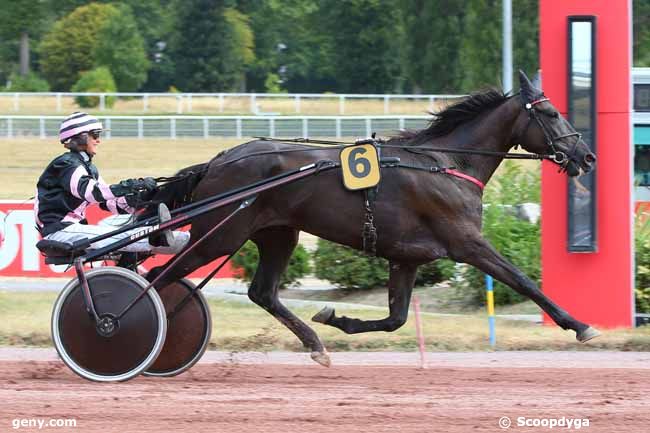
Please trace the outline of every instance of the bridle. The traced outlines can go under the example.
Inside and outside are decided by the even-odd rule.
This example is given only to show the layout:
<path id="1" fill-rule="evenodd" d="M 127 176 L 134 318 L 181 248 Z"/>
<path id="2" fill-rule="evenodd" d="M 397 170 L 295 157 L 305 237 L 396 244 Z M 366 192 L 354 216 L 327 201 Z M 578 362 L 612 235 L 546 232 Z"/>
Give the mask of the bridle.
<path id="1" fill-rule="evenodd" d="M 580 163 L 576 153 L 577 146 L 582 136 L 582 133 L 574 132 L 554 137 L 547 125 L 542 121 L 539 115 L 540 113 L 550 117 L 548 114 L 538 111 L 535 107 L 537 104 L 551 100 L 542 94 L 541 97 L 531 102 L 527 102 L 523 105 L 527 112 L 529 120 L 523 133 L 522 137 L 526 135 L 531 124 L 534 120 L 542 131 L 545 140 L 549 148 L 550 159 L 560 167 L 560 172 L 566 172 L 568 165 L 571 161 L 579 165 Z M 556 142 L 571 137 L 576 137 L 575 141 L 566 153 L 557 149 Z"/>

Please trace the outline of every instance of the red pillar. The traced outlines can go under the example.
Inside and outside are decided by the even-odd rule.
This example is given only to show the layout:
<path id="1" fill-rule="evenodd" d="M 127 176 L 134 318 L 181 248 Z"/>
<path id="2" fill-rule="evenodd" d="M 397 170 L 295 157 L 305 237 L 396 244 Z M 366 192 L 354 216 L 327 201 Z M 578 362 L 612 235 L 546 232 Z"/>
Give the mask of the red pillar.
<path id="1" fill-rule="evenodd" d="M 543 89 L 556 107 L 566 118 L 568 106 L 568 40 L 568 16 L 587 15 L 596 16 L 596 132 L 597 136 L 596 211 L 598 250 L 592 253 L 567 253 L 567 175 L 557 174 L 557 167 L 544 161 L 542 171 L 542 290 L 577 319 L 590 324 L 606 327 L 632 326 L 634 313 L 633 194 L 632 172 L 633 150 L 631 139 L 631 0 L 540 0 L 540 49 Z"/>

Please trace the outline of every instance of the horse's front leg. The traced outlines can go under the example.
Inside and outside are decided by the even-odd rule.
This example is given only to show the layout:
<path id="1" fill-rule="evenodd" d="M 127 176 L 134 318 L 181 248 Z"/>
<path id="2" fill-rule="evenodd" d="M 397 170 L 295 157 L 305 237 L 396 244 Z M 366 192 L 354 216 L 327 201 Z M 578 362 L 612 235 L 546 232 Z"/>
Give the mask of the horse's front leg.
<path id="1" fill-rule="evenodd" d="M 577 340 L 581 342 L 585 342 L 600 335 L 597 330 L 575 319 L 543 294 L 536 284 L 518 269 L 499 254 L 490 243 L 479 234 L 476 234 L 449 253 L 454 260 L 472 265 L 489 275 L 507 285 L 519 293 L 531 299 L 553 319 L 557 325 L 564 329 L 571 329 L 575 331 Z"/>
<path id="2" fill-rule="evenodd" d="M 327 307 L 322 310 L 313 317 L 311 320 L 333 326 L 340 329 L 346 333 L 350 334 L 374 331 L 384 331 L 391 332 L 399 328 L 405 323 L 407 319 L 412 290 L 415 280 L 417 269 L 417 265 L 391 262 L 389 273 L 389 317 L 379 320 L 363 320 L 345 317 L 336 317 L 334 309 Z"/>

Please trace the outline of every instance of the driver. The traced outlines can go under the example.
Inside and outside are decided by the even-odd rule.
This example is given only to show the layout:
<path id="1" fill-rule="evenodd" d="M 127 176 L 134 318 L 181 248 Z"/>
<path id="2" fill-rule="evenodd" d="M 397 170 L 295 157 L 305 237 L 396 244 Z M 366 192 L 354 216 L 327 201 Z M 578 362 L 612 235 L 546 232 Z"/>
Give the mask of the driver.
<path id="1" fill-rule="evenodd" d="M 150 199 L 157 190 L 156 181 L 152 178 L 128 179 L 112 185 L 105 184 L 92 160 L 97 153 L 101 133 L 104 129 L 101 122 L 94 117 L 82 112 L 75 112 L 64 119 L 60 126 L 59 137 L 60 141 L 69 151 L 55 158 L 47 167 L 38 180 L 36 198 L 34 205 L 35 217 L 38 230 L 45 239 L 71 244 L 77 241 L 94 237 L 113 231 L 113 227 L 88 224 L 85 216 L 86 208 L 92 204 L 99 204 L 101 208 L 116 214 L 133 214 L 140 203 Z M 176 254 L 189 242 L 189 233 L 185 232 L 165 230 L 161 235 L 141 239 L 120 249 L 125 252 L 151 252 L 163 254 Z M 142 228 L 118 234 L 94 243 L 89 247 L 96 250 L 129 236 Z M 168 221 L 171 217 L 168 209 L 164 204 L 160 204 L 159 209 L 160 222 Z"/>

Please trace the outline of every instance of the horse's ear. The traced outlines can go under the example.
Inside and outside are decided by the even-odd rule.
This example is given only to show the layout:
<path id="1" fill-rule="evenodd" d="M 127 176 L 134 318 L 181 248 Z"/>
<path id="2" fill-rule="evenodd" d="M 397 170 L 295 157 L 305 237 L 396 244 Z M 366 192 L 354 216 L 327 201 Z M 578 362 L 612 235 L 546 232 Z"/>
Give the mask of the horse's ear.
<path id="1" fill-rule="evenodd" d="M 520 87 L 520 91 L 522 99 L 526 102 L 530 102 L 535 100 L 542 92 L 533 85 L 530 81 L 526 74 L 521 70 L 519 70 Z"/>
<path id="2" fill-rule="evenodd" d="M 534 88 L 540 92 L 542 92 L 542 87 L 541 70 L 538 70 L 533 79 L 532 84 Z"/>

